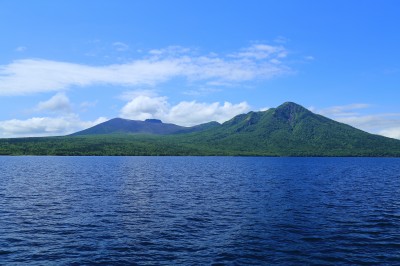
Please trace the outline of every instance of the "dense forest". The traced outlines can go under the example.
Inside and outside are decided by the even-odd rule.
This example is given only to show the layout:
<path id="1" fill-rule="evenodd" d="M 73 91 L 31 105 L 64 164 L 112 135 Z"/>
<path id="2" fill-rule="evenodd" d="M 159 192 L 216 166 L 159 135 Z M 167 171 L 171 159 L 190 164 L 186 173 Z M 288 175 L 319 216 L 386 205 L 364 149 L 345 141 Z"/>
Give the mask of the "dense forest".
<path id="1" fill-rule="evenodd" d="M 121 126 L 121 121 L 114 119 L 92 128 L 69 136 L 55 137 L 0 139 L 0 155 L 32 155 L 101 156 L 105 155 L 116 156 L 189 156 L 296 156 L 385 156 L 400 157 L 400 141 L 368 133 L 313 113 L 297 104 L 293 103 L 285 103 L 280 106 L 263 112 L 255 112 L 239 115 L 222 124 L 211 123 L 183 130 L 175 130 L 171 124 L 155 123 L 157 128 L 153 126 L 154 121 L 147 122 L 153 124 L 131 123 L 127 120 L 122 122 L 125 127 Z M 136 128 L 140 124 L 140 132 L 135 132 Z M 144 130 L 153 130 L 149 134 Z M 154 135 L 155 129 L 160 133 Z"/>

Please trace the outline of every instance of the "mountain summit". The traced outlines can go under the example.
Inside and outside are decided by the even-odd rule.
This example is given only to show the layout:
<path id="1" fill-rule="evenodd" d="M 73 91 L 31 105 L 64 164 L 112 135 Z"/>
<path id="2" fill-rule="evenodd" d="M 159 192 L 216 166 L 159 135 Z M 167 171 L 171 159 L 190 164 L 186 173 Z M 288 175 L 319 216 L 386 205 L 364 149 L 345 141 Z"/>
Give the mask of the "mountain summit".
<path id="1" fill-rule="evenodd" d="M 174 124 L 164 123 L 158 119 L 146 119 L 145 121 L 131 120 L 119 118 L 115 118 L 97 125 L 87 129 L 75 133 L 70 136 L 94 135 L 115 134 L 145 134 L 166 135 L 182 133 L 186 133 L 200 131 L 220 124 L 216 122 L 212 122 L 192 127 L 187 127 L 179 126 Z"/>
<path id="2" fill-rule="evenodd" d="M 400 157 L 400 141 L 368 133 L 350 126 L 313 113 L 300 105 L 292 102 L 287 102 L 279 106 L 263 111 L 238 115 L 222 124 L 212 122 L 193 127 L 184 127 L 172 124 L 164 123 L 160 120 L 154 119 L 143 121 L 129 120 L 118 118 L 113 119 L 90 128 L 65 137 L 32 138 L 0 140 L 0 154 L 91 155 L 235 155 L 258 156 L 389 156 Z"/>
<path id="3" fill-rule="evenodd" d="M 313 113 L 300 105 L 292 102 L 287 102 L 275 108 L 260 112 L 251 112 L 237 116 L 217 127 L 196 135 L 192 141 L 202 142 L 222 150 L 228 149 L 238 151 L 245 151 L 255 155 L 300 156 L 400 156 L 400 141 L 368 133 L 350 126 Z"/>

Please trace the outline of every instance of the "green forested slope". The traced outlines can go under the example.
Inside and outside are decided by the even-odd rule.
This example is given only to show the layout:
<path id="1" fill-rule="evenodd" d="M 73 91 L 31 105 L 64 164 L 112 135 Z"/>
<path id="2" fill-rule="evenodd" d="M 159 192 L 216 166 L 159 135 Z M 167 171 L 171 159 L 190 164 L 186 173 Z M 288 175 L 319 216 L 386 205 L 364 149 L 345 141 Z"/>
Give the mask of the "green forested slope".
<path id="1" fill-rule="evenodd" d="M 295 103 L 285 103 L 279 107 L 263 112 L 253 112 L 237 116 L 226 122 L 220 127 L 198 134 L 188 136 L 192 142 L 202 142 L 208 145 L 222 150 L 226 149 L 239 151 L 251 151 L 258 154 L 282 156 L 384 156 L 400 156 L 400 141 L 376 135 L 370 134 L 352 127 L 315 114 Z"/>
<path id="2" fill-rule="evenodd" d="M 239 115 L 221 125 L 214 123 L 204 125 L 191 132 L 178 131 L 172 135 L 132 134 L 123 133 L 113 134 L 96 133 L 85 135 L 58 137 L 6 139 L 0 139 L 0 154 L 17 155 L 219 155 L 274 156 L 393 156 L 400 157 L 400 141 L 367 133 L 352 127 L 313 113 L 299 105 L 289 102 L 264 112 L 255 112 Z M 111 132 L 114 128 L 108 128 Z"/>

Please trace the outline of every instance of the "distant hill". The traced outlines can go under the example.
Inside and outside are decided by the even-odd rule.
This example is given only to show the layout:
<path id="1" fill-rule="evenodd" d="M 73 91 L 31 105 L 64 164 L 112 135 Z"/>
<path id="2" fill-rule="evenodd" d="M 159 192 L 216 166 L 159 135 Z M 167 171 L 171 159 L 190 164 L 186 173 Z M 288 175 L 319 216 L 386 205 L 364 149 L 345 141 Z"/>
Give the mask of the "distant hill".
<path id="1" fill-rule="evenodd" d="M 212 122 L 193 127 L 183 127 L 172 124 L 167 124 L 155 119 L 143 121 L 128 120 L 116 118 L 66 137 L 4 139 L 0 140 L 0 154 L 23 155 L 31 154 L 36 155 L 233 155 L 256 156 L 374 156 L 381 157 L 385 156 L 400 157 L 400 140 L 393 139 L 368 133 L 350 126 L 313 113 L 305 108 L 295 103 L 287 102 L 278 107 L 260 112 L 251 112 L 239 115 L 222 124 Z"/>
<path id="2" fill-rule="evenodd" d="M 132 134 L 148 134 L 165 135 L 183 133 L 195 132 L 200 131 L 211 128 L 215 126 L 219 126 L 220 124 L 216 122 L 211 122 L 204 124 L 192 127 L 187 127 L 179 126 L 174 124 L 164 123 L 160 120 L 156 119 L 148 119 L 144 121 L 132 120 L 125 119 L 119 118 L 115 118 L 110 120 L 89 128 L 82 131 L 77 132 L 71 135 L 72 136 L 92 135 L 107 134 L 125 133 Z"/>

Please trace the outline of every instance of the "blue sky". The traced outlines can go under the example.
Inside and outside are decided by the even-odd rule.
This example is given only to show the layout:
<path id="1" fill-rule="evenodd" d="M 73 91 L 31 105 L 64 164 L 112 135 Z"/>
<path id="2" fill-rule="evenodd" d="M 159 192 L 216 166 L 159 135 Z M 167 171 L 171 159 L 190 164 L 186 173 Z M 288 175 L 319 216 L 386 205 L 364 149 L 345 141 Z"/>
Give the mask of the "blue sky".
<path id="1" fill-rule="evenodd" d="M 156 1 L 152 0 L 140 1 L 121 0 L 107 1 L 44 1 L 0 0 L 0 32 L 3 37 L 0 43 L 0 137 L 44 136 L 68 134 L 114 117 L 134 119 L 158 118 L 164 121 L 189 126 L 213 120 L 223 122 L 240 113 L 262 110 L 277 106 L 286 101 L 294 101 L 317 113 L 371 132 L 400 139 L 400 29 L 400 1 L 293 1 L 222 1 Z"/>

